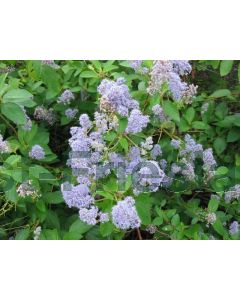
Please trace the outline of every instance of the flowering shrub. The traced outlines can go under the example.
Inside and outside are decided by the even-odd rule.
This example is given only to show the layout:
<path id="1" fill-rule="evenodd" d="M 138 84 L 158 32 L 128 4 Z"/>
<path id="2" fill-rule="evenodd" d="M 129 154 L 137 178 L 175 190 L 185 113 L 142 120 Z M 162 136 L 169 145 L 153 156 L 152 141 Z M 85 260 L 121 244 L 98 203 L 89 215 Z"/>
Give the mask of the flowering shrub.
<path id="1" fill-rule="evenodd" d="M 237 61 L 139 61 L 10 61 L 1 63 L 0 88 L 1 111 L 0 136 L 1 179 L 0 210 L 0 239 L 235 239 L 239 239 L 239 235 L 240 163 L 239 145 L 240 135 L 237 97 L 240 90 L 236 73 Z"/>

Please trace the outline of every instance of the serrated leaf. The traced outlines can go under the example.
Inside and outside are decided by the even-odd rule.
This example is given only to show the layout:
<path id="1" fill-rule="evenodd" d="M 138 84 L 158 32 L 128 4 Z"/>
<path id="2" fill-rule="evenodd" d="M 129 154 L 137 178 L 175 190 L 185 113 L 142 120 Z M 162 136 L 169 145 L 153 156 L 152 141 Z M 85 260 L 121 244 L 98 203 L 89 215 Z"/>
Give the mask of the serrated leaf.
<path id="1" fill-rule="evenodd" d="M 17 166 L 18 162 L 20 162 L 22 157 L 19 155 L 13 155 L 9 156 L 5 161 L 4 164 L 7 164 L 11 166 Z"/>
<path id="2" fill-rule="evenodd" d="M 210 97 L 215 98 L 227 97 L 231 96 L 231 94 L 230 90 L 226 89 L 220 89 L 218 90 L 217 90 L 213 93 L 210 95 Z"/>
<path id="3" fill-rule="evenodd" d="M 63 239 L 66 240 L 78 240 L 82 239 L 83 236 L 78 232 L 72 231 L 73 232 L 68 232 L 64 234 Z"/>
<path id="4" fill-rule="evenodd" d="M 99 60 L 91 60 L 91 62 L 98 71 L 101 71 L 102 69 L 101 64 Z"/>
<path id="5" fill-rule="evenodd" d="M 21 107 L 18 105 L 14 103 L 8 102 L 10 103 L 3 103 L 1 106 L 1 111 L 3 115 L 7 117 L 7 118 L 13 122 L 18 125 L 22 125 L 26 123 L 26 117 Z"/>
<path id="6" fill-rule="evenodd" d="M 89 70 L 81 72 L 80 77 L 85 78 L 98 78 L 98 74 L 93 71 Z"/>
<path id="7" fill-rule="evenodd" d="M 240 129 L 238 128 L 232 128 L 228 133 L 227 137 L 227 141 L 228 143 L 233 142 L 240 140 Z"/>
<path id="8" fill-rule="evenodd" d="M 119 121 L 118 133 L 123 133 L 124 132 L 126 128 L 128 123 L 128 119 L 126 118 L 121 118 Z"/>
<path id="9" fill-rule="evenodd" d="M 121 138 L 119 141 L 119 142 L 121 146 L 125 151 L 126 153 L 128 150 L 128 142 L 125 138 Z"/>
<path id="10" fill-rule="evenodd" d="M 60 81 L 60 77 L 56 70 L 47 65 L 43 65 L 41 71 L 42 80 L 47 87 L 48 87 L 46 97 L 47 95 L 47 99 L 51 99 L 56 96 L 60 94 L 61 88 Z"/>
<path id="11" fill-rule="evenodd" d="M 217 137 L 214 141 L 213 145 L 215 150 L 218 155 L 220 154 L 226 149 L 227 145 L 227 144 L 224 138 L 220 137 Z"/>
<path id="12" fill-rule="evenodd" d="M 208 204 L 208 211 L 213 212 L 217 211 L 219 205 L 219 201 L 216 199 L 214 198 L 210 200 Z"/>
<path id="13" fill-rule="evenodd" d="M 3 94 L 5 90 L 4 86 L 6 86 L 5 83 L 5 81 L 7 77 L 7 73 L 5 74 L 0 75 L 0 96 L 2 96 L 2 94 Z"/>
<path id="14" fill-rule="evenodd" d="M 233 62 L 235 61 L 231 60 L 222 60 L 220 64 L 220 74 L 221 76 L 225 76 L 231 72 L 233 66 Z"/>
<path id="15" fill-rule="evenodd" d="M 29 228 L 23 228 L 25 229 L 21 229 L 16 235 L 15 240 L 27 240 L 29 236 L 30 232 Z"/>
<path id="16" fill-rule="evenodd" d="M 192 127 L 196 129 L 200 129 L 204 130 L 209 128 L 209 125 L 208 125 L 203 122 L 199 121 L 195 121 L 192 123 Z"/>
<path id="17" fill-rule="evenodd" d="M 180 120 L 180 117 L 179 112 L 176 106 L 176 104 L 170 101 L 164 101 L 163 104 L 163 109 L 166 115 L 167 115 L 173 120 L 177 122 L 181 121 Z"/>
<path id="18" fill-rule="evenodd" d="M 87 224 L 83 222 L 79 219 L 77 219 L 70 227 L 69 232 L 76 232 L 80 234 L 84 234 L 85 233 L 92 228 L 92 226 Z"/>
<path id="19" fill-rule="evenodd" d="M 224 175 L 228 173 L 229 171 L 229 169 L 228 168 L 224 166 L 219 166 L 221 167 L 218 167 L 216 171 L 216 175 Z"/>
<path id="20" fill-rule="evenodd" d="M 42 235 L 43 239 L 50 240 L 58 240 L 60 239 L 57 229 L 45 229 L 42 231 Z"/>
<path id="21" fill-rule="evenodd" d="M 189 124 L 191 124 L 193 120 L 195 115 L 195 111 L 193 107 L 189 107 L 191 108 L 188 108 L 184 115 L 185 120 L 186 119 Z"/>
<path id="22" fill-rule="evenodd" d="M 44 201 L 45 201 L 50 204 L 56 204 L 63 203 L 64 201 L 62 194 L 60 191 L 54 191 L 56 192 L 46 193 L 43 195 Z"/>
<path id="23" fill-rule="evenodd" d="M 103 237 L 106 237 L 110 235 L 114 229 L 114 225 L 110 222 L 108 222 L 100 224 L 100 232 Z"/>
<path id="24" fill-rule="evenodd" d="M 171 220 L 171 224 L 174 226 L 178 226 L 180 223 L 180 216 L 177 214 L 173 216 Z"/>
<path id="25" fill-rule="evenodd" d="M 117 136 L 117 134 L 115 132 L 111 131 L 107 132 L 104 136 L 104 140 L 109 141 L 114 141 L 114 140 Z"/>
<path id="26" fill-rule="evenodd" d="M 28 107 L 32 107 L 36 105 L 36 104 L 33 100 L 33 95 L 29 92 L 27 90 L 21 89 L 15 89 L 8 91 L 3 97 L 3 103 L 9 103 L 9 102 Z"/>
<path id="27" fill-rule="evenodd" d="M 212 226 L 213 226 L 214 230 L 219 234 L 224 237 L 226 234 L 227 236 L 227 232 L 222 223 L 219 219 L 217 219 Z"/>
<path id="28" fill-rule="evenodd" d="M 142 222 L 142 224 L 147 225 L 151 224 L 151 198 L 147 195 L 143 195 L 143 194 L 139 196 L 138 197 L 136 201 L 136 208 L 139 216 Z"/>
<path id="29" fill-rule="evenodd" d="M 163 217 L 161 216 L 156 217 L 153 221 L 153 225 L 159 226 L 160 225 L 163 223 Z"/>

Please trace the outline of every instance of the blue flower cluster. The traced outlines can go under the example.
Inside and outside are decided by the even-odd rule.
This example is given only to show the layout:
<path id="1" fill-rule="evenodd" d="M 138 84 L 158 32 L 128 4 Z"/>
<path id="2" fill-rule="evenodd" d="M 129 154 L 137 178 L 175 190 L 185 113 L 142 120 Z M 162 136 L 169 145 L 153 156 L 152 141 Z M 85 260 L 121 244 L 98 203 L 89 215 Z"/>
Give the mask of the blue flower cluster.
<path id="1" fill-rule="evenodd" d="M 53 125 L 56 121 L 56 115 L 53 109 L 52 108 L 48 109 L 42 106 L 37 106 L 35 109 L 34 114 L 34 118 L 37 120 L 41 120 L 46 121 L 49 125 Z"/>
<path id="2" fill-rule="evenodd" d="M 64 104 L 64 105 L 68 104 L 72 103 L 70 102 L 76 98 L 74 97 L 73 93 L 69 90 L 68 89 L 64 91 L 58 99 L 58 103 Z"/>
<path id="3" fill-rule="evenodd" d="M 75 109 L 69 108 L 65 110 L 65 116 L 69 119 L 74 119 L 77 113 L 78 113 L 78 109 Z"/>
<path id="4" fill-rule="evenodd" d="M 135 206 L 135 201 L 132 197 L 128 196 L 123 200 L 118 202 L 112 209 L 112 221 L 115 226 L 120 229 L 125 230 L 137 228 L 139 228 L 141 224 L 141 221 L 137 213 Z"/>
<path id="5" fill-rule="evenodd" d="M 40 160 L 44 159 L 45 157 L 45 152 L 43 148 L 39 145 L 34 145 L 31 149 L 29 153 L 29 157 L 33 159 Z"/>
<path id="6" fill-rule="evenodd" d="M 239 225 L 237 221 L 233 221 L 230 225 L 229 231 L 230 235 L 234 235 L 238 233 L 239 229 Z"/>
<path id="7" fill-rule="evenodd" d="M 240 198 L 240 184 L 236 184 L 236 185 L 232 187 L 226 192 L 225 193 L 224 197 L 226 202 L 228 203 L 232 201 L 233 200 L 239 200 Z"/>
<path id="8" fill-rule="evenodd" d="M 149 122 L 149 116 L 143 115 L 142 112 L 138 109 L 133 109 L 130 114 L 129 118 L 128 119 L 128 124 L 126 129 L 126 133 L 130 133 L 132 134 L 142 132 L 143 129 L 147 127 L 147 125 Z"/>
<path id="9" fill-rule="evenodd" d="M 149 82 L 148 92 L 152 95 L 158 92 L 160 92 L 164 83 L 168 84 L 171 93 L 174 100 L 178 101 L 183 100 L 187 103 L 190 103 L 192 98 L 196 94 L 197 88 L 193 85 L 188 85 L 186 82 L 182 81 L 181 76 L 189 74 L 192 71 L 191 66 L 188 61 L 176 61 L 178 60 L 169 61 L 165 60 L 165 61 L 160 60 L 154 62 L 153 66 L 150 73 L 151 77 L 150 84 Z"/>
<path id="10" fill-rule="evenodd" d="M 121 77 L 116 80 L 116 82 L 111 80 L 106 79 L 102 80 L 102 81 L 98 88 L 98 92 L 99 92 L 101 96 L 100 103 L 101 108 L 109 111 L 113 111 L 118 113 L 119 115 L 124 116 L 128 116 L 129 112 L 129 110 L 134 109 L 139 109 L 139 105 L 137 101 L 133 99 L 132 98 L 129 92 L 128 86 L 123 83 L 125 83 L 125 79 Z"/>
<path id="11" fill-rule="evenodd" d="M 149 69 L 147 67 L 143 67 L 142 65 L 143 61 L 141 60 L 131 60 L 133 61 L 129 61 L 129 65 L 135 70 L 133 71 L 140 73 L 145 74 L 149 72 Z"/>
<path id="12" fill-rule="evenodd" d="M 200 158 L 203 162 L 203 169 L 205 173 L 213 172 L 216 165 L 212 149 L 203 150 L 202 145 L 197 143 L 189 134 L 185 134 L 184 141 L 172 139 L 170 143 L 173 151 L 178 151 L 179 161 L 168 166 L 167 161 L 163 158 L 164 154 L 159 143 L 154 144 L 153 137 L 149 136 L 135 144 L 131 139 L 134 134 L 140 133 L 148 126 L 151 116 L 143 114 L 137 101 L 132 98 L 123 78 L 119 78 L 115 81 L 103 79 L 98 88 L 100 96 L 100 103 L 99 110 L 94 113 L 93 122 L 86 113 L 79 116 L 79 126 L 70 128 L 71 137 L 69 143 L 71 150 L 67 164 L 71 169 L 78 185 L 67 183 L 62 184 L 62 192 L 64 200 L 69 207 L 75 207 L 79 209 L 79 216 L 82 221 L 90 225 L 112 221 L 117 228 L 124 230 L 138 228 L 141 224 L 135 205 L 135 201 L 132 196 L 117 195 L 117 203 L 113 206 L 111 211 L 104 212 L 100 210 L 96 201 L 92 195 L 97 180 L 104 178 L 111 174 L 115 174 L 118 179 L 126 179 L 130 174 L 132 178 L 132 195 L 138 195 L 144 192 L 155 192 L 162 188 L 169 187 L 176 176 L 182 175 L 185 180 L 192 181 L 196 180 L 195 169 L 195 159 Z M 171 86 L 171 76 L 179 77 L 190 72 L 192 68 L 187 61 L 156 61 L 153 67 L 151 75 L 152 81 L 150 87 L 157 90 L 161 81 L 161 85 L 167 80 Z M 118 142 L 110 148 L 105 135 L 111 133 L 117 136 L 121 117 L 127 117 L 127 125 L 122 137 L 127 138 L 130 142 L 129 152 L 117 153 Z M 163 122 L 168 121 L 160 104 L 156 104 L 152 108 L 153 115 Z M 186 83 L 181 84 L 188 88 Z M 162 73 L 158 73 L 160 67 Z M 140 66 L 139 61 L 136 66 Z M 123 171 L 121 175 L 119 169 Z M 153 85 L 154 81 L 157 85 Z"/>

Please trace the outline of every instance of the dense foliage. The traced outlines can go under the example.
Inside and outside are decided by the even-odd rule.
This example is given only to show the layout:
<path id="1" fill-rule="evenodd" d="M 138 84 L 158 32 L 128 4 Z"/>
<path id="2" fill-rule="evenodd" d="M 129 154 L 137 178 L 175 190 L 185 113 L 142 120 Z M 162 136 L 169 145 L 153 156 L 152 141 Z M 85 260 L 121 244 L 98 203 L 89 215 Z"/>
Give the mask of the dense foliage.
<path id="1" fill-rule="evenodd" d="M 4 61 L 0 62 L 0 224 L 0 239 L 239 239 L 240 181 L 240 118 L 239 114 L 240 70 L 238 61 L 111 61 Z"/>

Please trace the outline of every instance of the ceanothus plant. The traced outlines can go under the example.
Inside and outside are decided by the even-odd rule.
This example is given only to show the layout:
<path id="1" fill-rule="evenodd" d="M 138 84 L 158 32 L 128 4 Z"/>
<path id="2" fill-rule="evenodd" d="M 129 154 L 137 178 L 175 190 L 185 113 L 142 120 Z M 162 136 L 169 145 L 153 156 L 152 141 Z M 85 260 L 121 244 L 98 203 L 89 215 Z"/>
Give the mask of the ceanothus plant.
<path id="1" fill-rule="evenodd" d="M 174 187 L 180 184 L 184 191 L 199 180 L 197 173 L 201 172 L 204 184 L 207 186 L 215 173 L 216 162 L 211 148 L 204 150 L 202 145 L 198 143 L 187 133 L 183 139 L 173 135 L 167 146 L 171 151 L 175 153 L 176 159 L 171 165 L 164 159 L 165 154 L 161 147 L 161 139 L 163 131 L 169 134 L 165 129 L 174 117 L 168 109 L 163 110 L 164 95 L 172 98 L 173 102 L 168 101 L 170 109 L 176 107 L 174 102 L 180 107 L 192 103 L 196 93 L 197 87 L 188 84 L 181 78 L 191 72 L 191 66 L 188 61 L 155 61 L 150 70 L 142 66 L 142 61 L 131 61 L 131 65 L 135 71 L 149 76 L 147 91 L 150 97 L 155 95 L 158 102 L 146 108 L 133 98 L 123 77 L 119 77 L 115 80 L 103 79 L 98 87 L 99 99 L 99 108 L 94 114 L 94 120 L 90 120 L 87 114 L 80 115 L 78 127 L 72 127 L 69 142 L 71 150 L 67 164 L 71 167 L 73 176 L 72 183 L 66 182 L 62 184 L 62 193 L 67 206 L 79 209 L 79 219 L 90 225 L 109 223 L 110 231 L 115 230 L 110 224 L 114 225 L 117 230 L 125 231 L 140 228 L 142 223 L 141 216 L 141 209 L 136 205 L 141 194 L 146 195 L 162 190 L 174 193 Z M 213 224 L 216 219 L 215 213 L 201 212 L 208 224 Z M 117 187 L 111 192 L 97 188 L 102 181 L 107 186 L 112 184 Z M 150 125 L 154 123 L 154 128 L 149 136 Z M 154 224 L 148 224 L 147 228 L 153 228 Z M 146 196 L 145 201 L 151 201 Z M 123 183 L 120 187 L 119 182 Z"/>
<path id="2" fill-rule="evenodd" d="M 0 239 L 210 239 L 239 239 L 240 181 L 240 165 L 239 102 L 237 98 L 239 91 L 236 68 L 239 62 L 229 61 L 194 61 L 178 60 L 90 61 L 60 61 L 45 60 L 41 61 L 0 61 Z"/>

